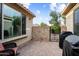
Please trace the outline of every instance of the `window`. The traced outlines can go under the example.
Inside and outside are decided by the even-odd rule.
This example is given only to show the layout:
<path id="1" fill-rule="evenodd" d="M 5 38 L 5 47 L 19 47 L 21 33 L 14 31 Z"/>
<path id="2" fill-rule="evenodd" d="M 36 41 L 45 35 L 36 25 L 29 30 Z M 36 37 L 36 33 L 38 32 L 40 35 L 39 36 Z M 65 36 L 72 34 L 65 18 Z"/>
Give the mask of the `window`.
<path id="1" fill-rule="evenodd" d="M 79 35 L 79 8 L 77 8 L 74 12 L 74 33 L 75 35 Z"/>
<path id="2" fill-rule="evenodd" d="M 3 29 L 4 37 L 4 39 L 10 38 L 23 35 L 26 34 L 26 16 L 21 13 L 22 12 L 17 11 L 14 9 L 4 4 L 3 5 L 3 25 L 4 23 L 3 27 L 4 31 Z"/>
<path id="3" fill-rule="evenodd" d="M 22 15 L 22 33 L 23 35 L 26 34 L 26 17 L 23 13 Z"/>
<path id="4" fill-rule="evenodd" d="M 6 39 L 18 36 L 25 35 L 26 33 L 26 16 L 20 12 L 12 8 L 5 4 L 0 4 L 0 40 L 4 39 L 2 40 Z"/>
<path id="5" fill-rule="evenodd" d="M 0 4 L 0 41 L 2 38 L 2 4 Z"/>

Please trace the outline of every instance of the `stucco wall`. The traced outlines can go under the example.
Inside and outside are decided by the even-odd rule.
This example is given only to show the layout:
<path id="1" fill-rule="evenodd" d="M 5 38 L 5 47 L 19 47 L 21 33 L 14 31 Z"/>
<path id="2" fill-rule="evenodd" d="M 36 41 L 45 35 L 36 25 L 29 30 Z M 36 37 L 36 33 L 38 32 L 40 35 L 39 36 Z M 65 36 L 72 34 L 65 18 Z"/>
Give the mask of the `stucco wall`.
<path id="1" fill-rule="evenodd" d="M 69 31 L 73 32 L 73 11 L 71 11 L 66 17 L 66 23 L 67 31 Z"/>
<path id="2" fill-rule="evenodd" d="M 61 27 L 61 32 L 67 31 L 67 27 L 64 25 L 62 26 Z"/>
<path id="3" fill-rule="evenodd" d="M 33 26 L 32 29 L 32 39 L 34 40 L 45 41 L 49 41 L 50 37 L 49 39 L 50 32 L 50 30 L 49 26 L 42 27 L 40 26 Z"/>
<path id="4" fill-rule="evenodd" d="M 73 13 L 74 15 L 74 10 L 79 7 L 79 3 L 77 4 L 75 4 L 77 5 L 73 7 L 66 16 L 66 23 L 67 31 L 68 31 L 74 32 L 74 28 L 73 30 L 74 27 L 73 24 L 74 24 L 73 20 L 74 22 L 74 17 Z"/>

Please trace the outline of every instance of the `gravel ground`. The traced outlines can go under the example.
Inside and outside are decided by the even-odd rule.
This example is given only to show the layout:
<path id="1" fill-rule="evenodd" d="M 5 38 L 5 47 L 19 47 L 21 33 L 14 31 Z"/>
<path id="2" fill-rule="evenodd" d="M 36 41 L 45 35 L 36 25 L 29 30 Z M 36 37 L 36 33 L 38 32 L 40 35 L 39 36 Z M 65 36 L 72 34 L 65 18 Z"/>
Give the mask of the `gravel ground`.
<path id="1" fill-rule="evenodd" d="M 22 48 L 20 50 L 19 48 L 20 56 L 61 56 L 62 55 L 62 51 L 58 46 L 58 42 L 52 42 L 38 41 L 31 41 L 27 44 L 25 44 L 27 45 Z"/>

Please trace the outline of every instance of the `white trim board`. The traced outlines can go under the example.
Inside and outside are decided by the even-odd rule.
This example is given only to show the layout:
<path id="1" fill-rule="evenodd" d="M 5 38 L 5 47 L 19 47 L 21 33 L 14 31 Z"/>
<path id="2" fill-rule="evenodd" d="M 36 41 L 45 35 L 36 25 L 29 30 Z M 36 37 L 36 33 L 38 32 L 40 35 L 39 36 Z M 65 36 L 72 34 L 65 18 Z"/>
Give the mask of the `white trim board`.
<path id="1" fill-rule="evenodd" d="M 14 40 L 17 40 L 28 36 L 26 35 L 23 35 L 19 36 L 11 38 L 5 39 L 0 41 L 0 43 L 7 42 Z"/>

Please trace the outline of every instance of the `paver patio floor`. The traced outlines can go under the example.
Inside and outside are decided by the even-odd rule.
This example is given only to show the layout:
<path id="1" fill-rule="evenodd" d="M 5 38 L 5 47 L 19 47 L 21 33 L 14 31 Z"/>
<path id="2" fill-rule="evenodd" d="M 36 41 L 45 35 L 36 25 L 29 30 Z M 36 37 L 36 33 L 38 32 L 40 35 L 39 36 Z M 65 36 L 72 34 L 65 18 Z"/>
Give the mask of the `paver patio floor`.
<path id="1" fill-rule="evenodd" d="M 42 42 L 38 41 L 30 41 L 30 42 L 26 44 L 27 45 L 22 48 L 20 50 L 19 48 L 20 56 L 61 56 L 62 55 L 62 51 L 58 46 L 58 42 L 50 42 L 40 41 Z"/>

